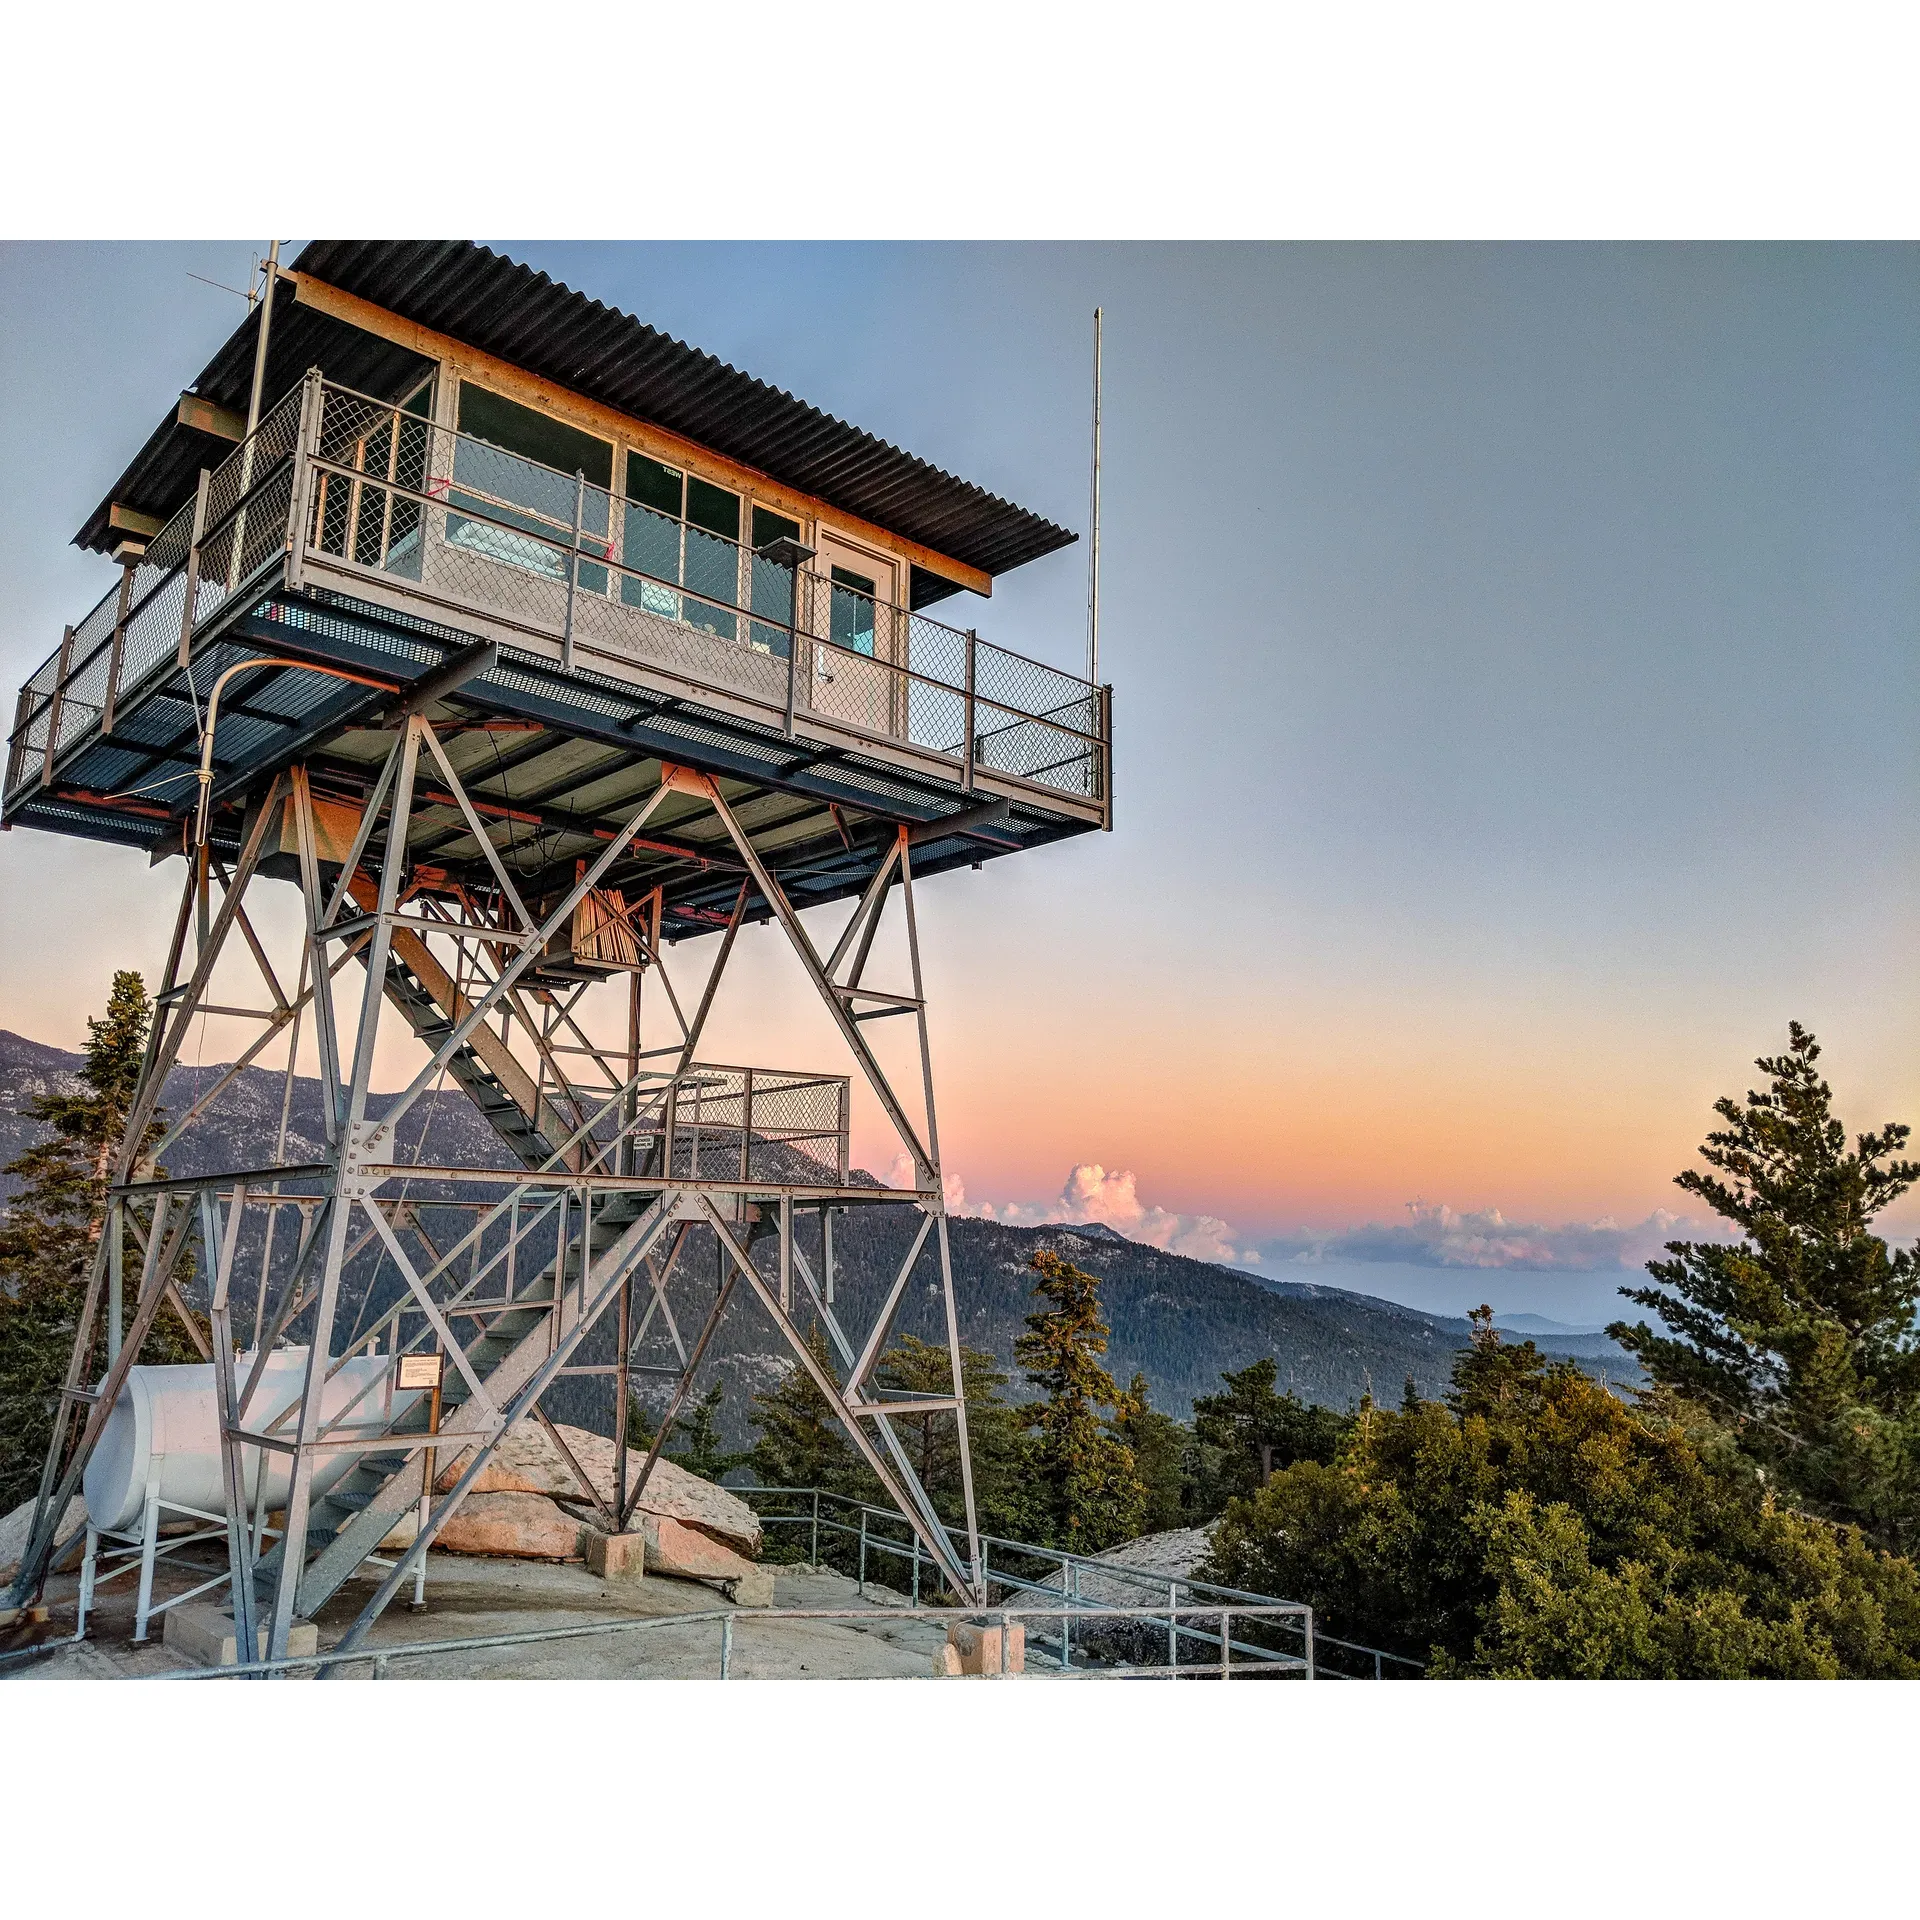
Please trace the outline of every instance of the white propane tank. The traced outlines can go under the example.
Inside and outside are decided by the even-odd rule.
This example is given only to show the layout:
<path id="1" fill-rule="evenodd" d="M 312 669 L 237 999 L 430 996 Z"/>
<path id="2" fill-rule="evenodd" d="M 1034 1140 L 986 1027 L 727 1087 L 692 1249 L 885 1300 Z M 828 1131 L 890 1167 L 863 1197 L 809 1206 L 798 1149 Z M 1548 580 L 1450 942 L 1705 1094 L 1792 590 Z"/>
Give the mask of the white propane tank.
<path id="1" fill-rule="evenodd" d="M 138 1525 L 149 1481 L 157 1482 L 161 1500 L 216 1515 L 226 1511 L 214 1369 L 209 1364 L 132 1367 L 85 1470 L 83 1487 L 90 1522 L 97 1528 L 123 1530 Z M 388 1384 L 393 1356 L 363 1355 L 348 1359 L 322 1391 L 322 1418 L 336 1421 L 363 1388 L 370 1388 L 347 1416 L 344 1434 L 377 1435 L 423 1396 L 417 1391 L 392 1392 Z M 249 1431 L 269 1431 L 274 1418 L 299 1397 L 309 1352 L 302 1347 L 273 1350 L 243 1423 Z M 258 1500 L 264 1459 L 267 1507 L 283 1506 L 290 1488 L 291 1456 L 255 1447 L 243 1447 L 243 1483 L 250 1511 Z M 317 1454 L 311 1485 L 317 1497 L 347 1475 L 362 1456 L 350 1450 Z M 235 1378 L 243 1395 L 258 1356 L 241 1354 L 235 1361 Z"/>

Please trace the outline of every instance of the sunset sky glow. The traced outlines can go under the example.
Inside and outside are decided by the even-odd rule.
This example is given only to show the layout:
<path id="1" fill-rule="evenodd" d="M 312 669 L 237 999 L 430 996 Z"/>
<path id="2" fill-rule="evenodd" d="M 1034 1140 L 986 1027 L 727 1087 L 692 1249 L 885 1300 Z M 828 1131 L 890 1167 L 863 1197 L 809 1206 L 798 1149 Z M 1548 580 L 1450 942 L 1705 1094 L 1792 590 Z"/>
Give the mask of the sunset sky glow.
<path id="1" fill-rule="evenodd" d="M 1920 603 L 1920 248 L 1856 246 L 1293 246 L 577 245 L 496 243 L 510 253 L 1057 521 L 1085 527 L 1088 313 L 1100 301 L 1108 324 L 1102 674 L 1115 684 L 1116 830 L 929 883 L 922 904 L 947 1165 L 971 1208 L 1018 1220 L 1092 1218 L 1207 1257 L 1554 1269 L 1645 1259 L 1719 1094 L 1742 1092 L 1793 1016 L 1814 1028 L 1849 1123 L 1920 1118 L 1920 1031 L 1912 988 Z M 240 281 L 248 245 L 0 247 L 0 651 L 13 688 L 104 587 L 107 565 L 66 545 L 83 515 L 238 317 L 238 303 L 188 277 Z M 132 853 L 20 832 L 0 837 L 0 1026 L 72 1047 L 117 966 L 158 966 L 177 882 Z M 1040 561 L 942 616 L 1063 666 L 1083 657 L 1085 546 Z M 767 933 L 748 937 L 714 1056 L 827 1064 L 831 1037 Z M 883 1174 L 892 1148 L 867 1115 L 859 1150 Z"/>

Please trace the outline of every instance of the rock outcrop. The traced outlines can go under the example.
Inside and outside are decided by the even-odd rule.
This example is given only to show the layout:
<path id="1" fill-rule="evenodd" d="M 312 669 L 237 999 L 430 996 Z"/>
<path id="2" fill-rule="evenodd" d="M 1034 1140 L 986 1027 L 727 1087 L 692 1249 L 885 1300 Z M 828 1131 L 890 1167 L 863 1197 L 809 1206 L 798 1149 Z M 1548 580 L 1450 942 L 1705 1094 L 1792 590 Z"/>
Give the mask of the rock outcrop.
<path id="1" fill-rule="evenodd" d="M 0 1590 L 9 1585 L 16 1576 L 28 1542 L 36 1501 L 29 1499 L 0 1519 Z M 85 1501 L 76 1495 L 69 1503 L 55 1534 L 56 1544 L 77 1533 L 86 1523 Z M 59 1571 L 79 1564 L 81 1549 L 76 1545 Z"/>
<path id="2" fill-rule="evenodd" d="M 759 1554 L 762 1527 L 751 1509 L 734 1494 L 661 1458 L 649 1479 L 635 1514 L 667 1518 L 705 1534 L 747 1560 Z M 597 1522 L 598 1518 L 567 1462 L 541 1423 L 528 1419 L 503 1438 L 476 1481 L 464 1505 L 485 1494 L 538 1495 L 570 1504 L 580 1519 Z M 615 1452 L 613 1441 L 579 1428 L 559 1424 L 556 1429 L 602 1500 L 613 1503 Z M 465 1452 L 450 1460 L 435 1483 L 441 1492 L 450 1489 L 466 1464 Z M 627 1487 L 636 1486 L 644 1454 L 629 1455 Z"/>
<path id="3" fill-rule="evenodd" d="M 580 1521 L 544 1494 L 515 1491 L 470 1493 L 439 1534 L 436 1544 L 445 1550 L 465 1554 L 562 1561 L 579 1555 Z"/>

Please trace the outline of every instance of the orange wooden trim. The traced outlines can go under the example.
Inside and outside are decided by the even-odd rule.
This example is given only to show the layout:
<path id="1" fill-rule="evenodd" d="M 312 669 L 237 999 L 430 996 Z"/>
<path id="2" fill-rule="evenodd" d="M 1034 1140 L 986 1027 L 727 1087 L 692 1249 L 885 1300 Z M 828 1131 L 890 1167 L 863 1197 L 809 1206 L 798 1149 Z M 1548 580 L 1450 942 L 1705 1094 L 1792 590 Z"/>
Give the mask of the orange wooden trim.
<path id="1" fill-rule="evenodd" d="M 746 494 L 759 503 L 805 521 L 824 520 L 827 532 L 839 528 L 982 596 L 991 596 L 993 576 L 803 493 L 766 474 L 661 427 L 638 420 L 465 343 L 408 320 L 308 274 L 284 270 L 282 277 L 293 282 L 299 303 L 444 364 L 458 377 L 470 378 L 574 425 Z"/>

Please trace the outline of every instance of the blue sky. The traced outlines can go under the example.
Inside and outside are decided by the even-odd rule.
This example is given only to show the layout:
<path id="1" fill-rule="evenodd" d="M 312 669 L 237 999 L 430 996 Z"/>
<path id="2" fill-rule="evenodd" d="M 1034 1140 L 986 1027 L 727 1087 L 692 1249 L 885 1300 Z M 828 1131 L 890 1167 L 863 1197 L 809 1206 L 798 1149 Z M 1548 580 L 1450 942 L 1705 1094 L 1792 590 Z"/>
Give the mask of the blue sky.
<path id="1" fill-rule="evenodd" d="M 1718 1094 L 1741 1089 L 1795 1016 L 1822 1034 L 1844 1112 L 1860 1126 L 1920 1110 L 1920 1047 L 1906 962 L 1914 941 L 1916 649 L 1920 596 L 1920 250 L 1905 245 L 514 245 L 514 255 L 1072 527 L 1085 526 L 1088 316 L 1107 311 L 1105 674 L 1116 685 L 1117 830 L 929 889 L 947 1158 L 975 1204 L 1047 1210 L 1073 1167 L 1121 1174 L 1153 1231 L 1176 1237 L 1210 1218 L 1241 1252 L 1405 1219 L 1413 1201 L 1559 1231 L 1608 1219 L 1625 1233 L 1666 1205 Z M 104 566 L 64 542 L 240 310 L 188 273 L 241 283 L 245 243 L 0 248 L 1 650 L 14 685 L 103 587 Z M 13 937 L 0 955 L 0 1024 L 71 1045 L 115 966 L 156 960 L 171 903 L 134 856 L 16 833 L 0 840 Z M 948 603 L 991 639 L 1070 665 L 1082 650 L 1084 548 L 1004 580 L 991 603 Z"/>

